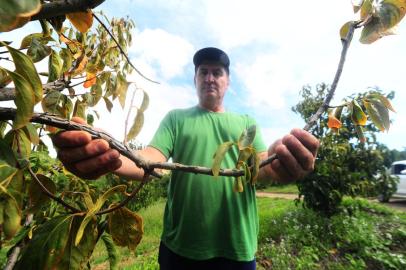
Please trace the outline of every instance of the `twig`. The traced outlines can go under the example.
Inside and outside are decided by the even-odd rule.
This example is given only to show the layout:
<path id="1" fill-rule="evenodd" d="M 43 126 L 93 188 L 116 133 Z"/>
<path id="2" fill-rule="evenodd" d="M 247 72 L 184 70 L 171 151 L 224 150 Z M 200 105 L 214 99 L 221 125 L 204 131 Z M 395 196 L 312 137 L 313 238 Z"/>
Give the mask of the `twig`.
<path id="1" fill-rule="evenodd" d="M 125 206 L 130 200 L 134 198 L 146 183 L 148 183 L 149 179 L 149 173 L 144 173 L 143 179 L 139 185 L 132 191 L 130 195 L 129 195 L 122 201 L 118 204 L 113 207 L 97 212 L 96 215 L 101 215 L 109 213 L 114 211 Z"/>
<path id="2" fill-rule="evenodd" d="M 64 206 L 66 208 L 70 210 L 74 213 L 78 213 L 82 211 L 70 205 L 60 198 L 51 193 L 42 183 L 35 174 L 29 166 L 28 165 L 28 170 L 33 179 L 34 179 L 41 188 L 45 195 Z"/>
<path id="3" fill-rule="evenodd" d="M 147 80 L 151 82 L 159 84 L 159 82 L 152 80 L 148 78 L 139 71 L 132 63 L 129 58 L 120 45 L 114 36 L 109 30 L 105 24 L 98 18 L 98 16 L 93 13 L 93 16 L 107 32 L 109 35 L 111 37 L 118 47 L 121 53 L 134 70 L 142 77 Z"/>
<path id="4" fill-rule="evenodd" d="M 342 39 L 342 48 L 340 60 L 338 65 L 334 79 L 330 89 L 321 106 L 320 106 L 315 114 L 313 114 L 303 129 L 309 131 L 312 126 L 320 119 L 320 117 L 329 107 L 330 102 L 333 97 L 338 84 L 338 82 L 342 73 L 343 67 L 345 62 L 348 49 L 352 40 L 355 28 L 359 27 L 360 22 L 353 22 L 349 27 L 349 29 L 345 39 Z M 274 160 L 278 157 L 274 154 L 262 161 L 260 165 L 261 167 L 271 163 Z"/>

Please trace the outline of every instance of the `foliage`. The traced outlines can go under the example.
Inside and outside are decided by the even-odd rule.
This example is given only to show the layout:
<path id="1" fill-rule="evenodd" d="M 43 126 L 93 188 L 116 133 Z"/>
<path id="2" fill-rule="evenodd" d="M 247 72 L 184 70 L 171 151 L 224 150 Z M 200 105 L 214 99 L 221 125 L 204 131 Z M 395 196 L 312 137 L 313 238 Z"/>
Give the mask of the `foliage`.
<path id="1" fill-rule="evenodd" d="M 89 9 L 85 11 L 74 12 L 40 21 L 42 30 L 22 38 L 21 44 L 14 44 L 5 40 L 0 41 L 0 48 L 12 58 L 13 66 L 0 66 L 0 102 L 10 100 L 9 96 L 2 93 L 10 93 L 17 109 L 14 121 L 0 121 L 0 245 L 12 251 L 14 246 L 22 248 L 15 269 L 81 269 L 86 268 L 96 243 L 101 239 L 110 251 L 112 267 L 116 264 L 112 242 L 135 249 L 144 232 L 142 218 L 131 209 L 121 208 L 107 215 L 99 213 L 117 205 L 117 199 L 123 200 L 128 197 L 127 190 L 134 189 L 134 183 L 106 186 L 106 177 L 97 182 L 88 182 L 71 174 L 57 161 L 50 157 L 42 137 L 57 132 L 57 128 L 29 123 L 36 105 L 40 104 L 44 113 L 68 119 L 76 115 L 87 120 L 90 126 L 99 113 L 93 108 L 100 102 L 104 102 L 108 110 L 112 109 L 115 99 L 124 108 L 126 97 L 132 83 L 125 78 L 136 69 L 128 59 L 126 52 L 132 41 L 131 32 L 135 23 L 128 18 L 108 20 L 103 13 L 96 15 Z M 9 1 L 0 8 L 0 31 L 9 31 L 22 26 L 41 10 L 41 5 L 51 4 L 55 1 L 26 1 Z M 148 108 L 149 98 L 144 90 L 136 87 L 135 91 L 142 91 L 143 98 L 132 126 L 126 136 L 128 140 L 135 139 L 143 124 L 143 113 Z M 138 204 L 136 209 L 146 205 L 159 195 L 144 195 L 150 200 Z M 39 61 L 49 61 L 46 70 L 39 70 Z M 94 25 L 94 17 L 99 23 Z M 105 24 L 98 16 L 104 18 Z"/>
<path id="2" fill-rule="evenodd" d="M 338 106 L 335 110 L 341 108 L 338 120 L 343 123 L 339 128 L 329 128 L 332 114 L 322 116 L 314 127 L 309 131 L 320 139 L 321 145 L 316 162 L 315 170 L 302 181 L 298 182 L 299 195 L 304 197 L 304 205 L 328 215 L 337 212 L 342 199 L 345 195 L 355 196 L 360 195 L 375 195 L 378 191 L 379 185 L 376 185 L 376 174 L 385 170 L 382 154 L 377 147 L 375 135 L 378 130 L 374 121 L 363 119 L 363 132 L 359 132 L 360 126 L 352 124 L 358 120 L 354 118 L 354 104 L 358 104 L 356 111 L 361 112 L 366 111 L 364 101 L 372 96 L 383 96 L 386 103 L 393 97 L 393 93 L 384 96 L 379 89 L 370 89 L 370 91 L 346 98 L 343 104 L 348 104 Z M 294 107 L 293 111 L 300 114 L 303 119 L 307 120 L 315 109 L 319 107 L 328 88 L 326 84 L 320 84 L 313 89 L 307 86 L 302 89 L 301 94 L 303 100 Z"/>
<path id="3" fill-rule="evenodd" d="M 345 199 L 340 213 L 329 218 L 325 217 L 310 209 L 302 209 L 285 200 L 259 199 L 260 225 L 259 251 L 257 257 L 258 263 L 266 269 L 402 269 L 406 266 L 405 239 L 406 224 L 404 219 L 405 215 L 361 199 Z"/>

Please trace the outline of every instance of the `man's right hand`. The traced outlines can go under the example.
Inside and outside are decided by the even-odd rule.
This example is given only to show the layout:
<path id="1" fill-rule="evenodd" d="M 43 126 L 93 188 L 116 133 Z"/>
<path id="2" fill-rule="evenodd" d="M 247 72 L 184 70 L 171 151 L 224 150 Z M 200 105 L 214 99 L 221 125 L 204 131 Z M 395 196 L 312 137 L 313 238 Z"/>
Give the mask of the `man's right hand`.
<path id="1" fill-rule="evenodd" d="M 74 174 L 85 179 L 95 179 L 107 173 L 112 172 L 121 167 L 122 163 L 119 152 L 115 149 L 111 149 L 107 141 L 100 139 L 92 139 L 91 135 L 84 131 L 63 131 L 53 136 L 52 140 L 57 150 L 58 157 L 67 169 Z M 80 124 L 86 124 L 85 120 L 75 117 L 71 120 Z"/>

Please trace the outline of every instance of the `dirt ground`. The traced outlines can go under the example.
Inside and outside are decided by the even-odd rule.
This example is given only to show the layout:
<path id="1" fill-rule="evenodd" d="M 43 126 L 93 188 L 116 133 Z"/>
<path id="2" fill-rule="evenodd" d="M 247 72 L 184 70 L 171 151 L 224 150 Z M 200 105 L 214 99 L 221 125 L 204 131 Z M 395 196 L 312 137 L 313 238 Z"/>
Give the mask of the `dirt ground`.
<path id="1" fill-rule="evenodd" d="M 401 211 L 406 212 L 406 199 L 402 198 L 391 198 L 389 202 L 387 203 L 381 203 L 384 205 Z M 274 193 L 262 192 L 258 192 L 256 193 L 257 197 L 264 197 L 277 198 L 292 199 L 292 200 L 297 198 L 297 194 L 292 194 Z M 371 200 L 376 202 L 378 201 L 376 200 Z"/>

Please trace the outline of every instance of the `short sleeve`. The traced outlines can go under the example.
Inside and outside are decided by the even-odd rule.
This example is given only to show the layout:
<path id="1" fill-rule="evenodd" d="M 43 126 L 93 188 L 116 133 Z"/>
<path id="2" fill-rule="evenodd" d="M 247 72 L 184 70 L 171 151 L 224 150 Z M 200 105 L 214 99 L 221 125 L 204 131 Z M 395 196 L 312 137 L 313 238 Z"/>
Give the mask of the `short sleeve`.
<path id="1" fill-rule="evenodd" d="M 150 146 L 155 148 L 162 152 L 167 159 L 169 159 L 173 153 L 173 149 L 175 140 L 175 131 L 174 118 L 173 120 L 174 115 L 173 111 L 170 111 L 162 120 L 149 145 Z"/>

